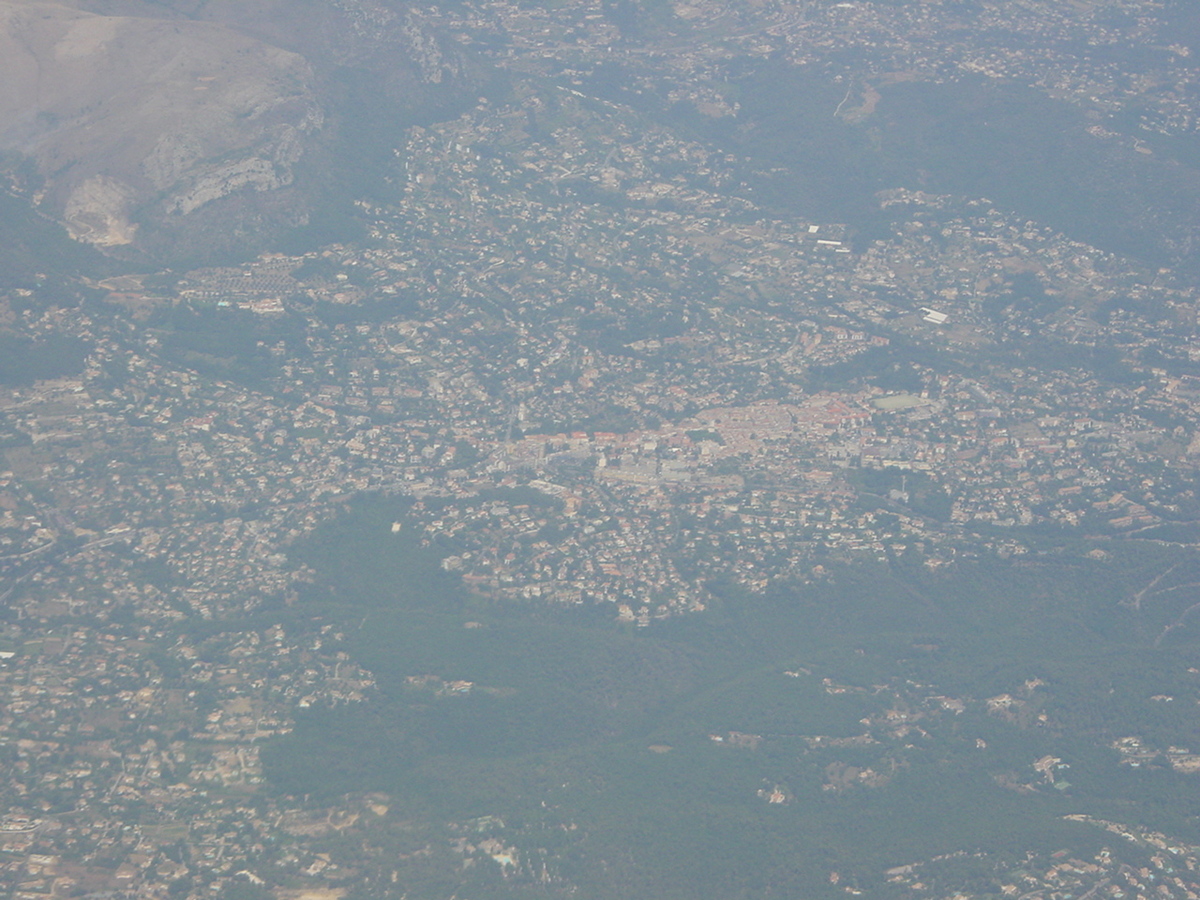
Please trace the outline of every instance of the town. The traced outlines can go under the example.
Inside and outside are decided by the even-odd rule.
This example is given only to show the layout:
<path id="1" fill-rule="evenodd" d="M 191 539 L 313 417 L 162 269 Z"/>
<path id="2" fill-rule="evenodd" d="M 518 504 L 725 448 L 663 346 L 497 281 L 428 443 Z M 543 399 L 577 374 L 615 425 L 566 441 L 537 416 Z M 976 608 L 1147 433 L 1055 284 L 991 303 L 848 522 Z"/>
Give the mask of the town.
<path id="1" fill-rule="evenodd" d="M 927 4 L 673 3 L 676 37 L 647 48 L 623 40 L 600 1 L 537 5 L 480 0 L 423 13 L 511 74 L 509 97 L 484 97 L 458 117 L 413 127 L 396 151 L 395 204 L 360 203 L 364 239 L 227 266 L 95 280 L 93 300 L 68 309 L 21 288 L 0 299 L 0 325 L 36 344 L 64 335 L 88 347 L 81 372 L 0 388 L 0 588 L 7 610 L 0 639 L 0 747 L 6 759 L 0 878 L 10 897 L 222 897 L 269 884 L 280 900 L 336 900 L 369 868 L 340 859 L 330 836 L 369 833 L 387 818 L 391 797 L 368 793 L 332 809 L 264 793 L 260 744 L 291 729 L 296 710 L 357 704 L 376 689 L 373 675 L 347 654 L 333 626 L 295 635 L 270 617 L 313 580 L 289 549 L 364 493 L 414 498 L 397 530 L 417 535 L 472 594 L 498 602 L 592 607 L 635 630 L 703 612 L 729 584 L 750 594 L 823 582 L 835 564 L 914 558 L 931 571 L 980 557 L 1035 558 L 1057 536 L 1090 540 L 1095 555 L 1132 537 L 1194 547 L 1200 450 L 1200 372 L 1195 339 L 1200 284 L 1189 274 L 1098 249 L 987 200 L 894 187 L 878 197 L 896 226 L 864 245 L 846 223 L 783 213 L 744 190 L 749 164 L 732 152 L 651 120 L 620 91 L 599 92 L 596 71 L 618 59 L 635 75 L 629 83 L 717 122 L 738 112 L 723 67 L 746 56 L 810 66 L 851 45 L 869 60 L 857 81 L 846 77 L 846 121 L 869 118 L 882 83 L 972 75 L 1016 80 L 1077 104 L 1097 121 L 1090 139 L 1116 144 L 1192 133 L 1196 68 L 1183 45 L 1160 51 L 1146 73 L 1115 73 L 1102 55 L 1061 50 L 1151 40 L 1143 3 L 979 4 L 985 16 L 968 31 L 929 16 Z M 1196 897 L 1196 850 L 1161 839 L 1162 873 L 1074 859 L 1014 876 L 1012 894 L 1088 884 L 1097 895 Z M 501 821 L 456 822 L 436 852 L 517 869 Z M 1120 735 L 1123 766 L 1163 757 L 1183 772 L 1195 757 Z M 450 703 L 472 685 L 411 672 L 411 683 Z M 1100 113 L 1137 114 L 1142 138 L 1101 128 Z M 888 877 L 915 895 L 930 864 L 897 867 Z M 830 774 L 833 792 L 873 783 L 859 768 Z M 767 784 L 761 806 L 786 804 L 787 790 Z M 922 716 L 955 714 L 926 691 Z M 897 740 L 895 720 L 869 726 Z M 1016 788 L 1037 786 L 1034 763 Z"/>

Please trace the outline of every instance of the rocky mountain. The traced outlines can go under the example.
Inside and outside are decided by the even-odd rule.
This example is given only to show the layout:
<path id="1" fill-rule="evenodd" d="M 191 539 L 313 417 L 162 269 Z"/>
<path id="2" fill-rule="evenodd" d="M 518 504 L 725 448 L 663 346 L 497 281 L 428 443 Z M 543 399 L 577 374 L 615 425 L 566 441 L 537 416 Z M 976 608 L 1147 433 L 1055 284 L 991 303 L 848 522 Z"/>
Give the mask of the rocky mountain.
<path id="1" fill-rule="evenodd" d="M 343 160 L 342 149 L 389 140 L 418 112 L 450 104 L 481 77 L 457 48 L 430 32 L 406 6 L 363 0 L 252 0 L 236 3 L 133 0 L 81 0 L 71 3 L 0 0 L 0 149 L 32 160 L 41 179 L 37 196 L 42 211 L 62 220 L 74 237 L 126 255 L 146 255 L 160 261 L 200 261 L 261 248 L 334 212 L 386 154 L 366 158 L 359 148 Z M 362 135 L 360 121 L 379 123 Z"/>

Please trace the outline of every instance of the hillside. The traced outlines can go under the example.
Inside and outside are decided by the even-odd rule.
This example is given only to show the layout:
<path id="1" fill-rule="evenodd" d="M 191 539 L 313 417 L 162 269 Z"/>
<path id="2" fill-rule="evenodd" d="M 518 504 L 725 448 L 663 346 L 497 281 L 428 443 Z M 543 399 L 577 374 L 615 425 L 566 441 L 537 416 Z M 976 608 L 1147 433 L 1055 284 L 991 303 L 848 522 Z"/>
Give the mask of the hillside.
<path id="1" fill-rule="evenodd" d="M 340 154 L 360 99 L 345 84 L 370 80 L 377 110 L 398 127 L 414 110 L 454 96 L 466 66 L 403 12 L 361 4 L 291 3 L 285 16 L 275 3 L 198 4 L 104 3 L 59 4 L 25 0 L 1 0 L 0 19 L 0 149 L 31 156 L 43 181 L 42 210 L 64 221 L 74 237 L 114 251 L 165 261 L 201 261 L 264 247 L 349 199 L 338 174 Z"/>

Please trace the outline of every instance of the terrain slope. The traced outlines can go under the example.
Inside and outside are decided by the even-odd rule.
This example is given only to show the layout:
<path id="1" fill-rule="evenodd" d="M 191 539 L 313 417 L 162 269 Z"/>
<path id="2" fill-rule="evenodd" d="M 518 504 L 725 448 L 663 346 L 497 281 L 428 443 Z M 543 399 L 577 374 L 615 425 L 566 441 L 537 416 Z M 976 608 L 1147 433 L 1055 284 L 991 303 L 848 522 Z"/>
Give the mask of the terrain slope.
<path id="1" fill-rule="evenodd" d="M 32 160 L 40 177 L 42 210 L 65 223 L 73 237 L 113 250 L 150 254 L 154 259 L 201 261 L 269 242 L 294 229 L 309 226 L 331 200 L 329 172 L 338 170 L 339 149 L 350 137 L 347 118 L 354 118 L 368 90 L 379 114 L 397 123 L 437 92 L 453 93 L 464 66 L 403 9 L 368 3 L 252 2 L 235 4 L 107 2 L 61 4 L 29 0 L 0 0 L 0 150 Z"/>

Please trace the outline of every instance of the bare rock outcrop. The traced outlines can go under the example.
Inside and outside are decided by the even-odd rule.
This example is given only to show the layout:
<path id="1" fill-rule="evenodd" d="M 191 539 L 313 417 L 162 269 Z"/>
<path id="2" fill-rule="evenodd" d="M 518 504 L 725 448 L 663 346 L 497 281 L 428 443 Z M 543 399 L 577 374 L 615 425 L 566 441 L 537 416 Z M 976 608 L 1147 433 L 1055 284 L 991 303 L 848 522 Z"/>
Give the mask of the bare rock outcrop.
<path id="1" fill-rule="evenodd" d="M 245 0 L 211 3 L 176 0 L 0 0 L 0 149 L 32 158 L 43 180 L 41 211 L 62 221 L 74 237 L 113 252 L 145 253 L 161 261 L 184 256 L 198 259 L 260 248 L 273 238 L 315 220 L 337 197 L 344 142 L 359 141 L 371 122 L 403 123 L 405 111 L 441 102 L 464 76 L 464 57 L 427 30 L 405 3 L 374 0 Z M 371 111 L 352 115 L 355 102 Z M 386 143 L 391 132 L 371 136 Z"/>
<path id="2" fill-rule="evenodd" d="M 108 247 L 137 242 L 138 221 L 170 229 L 195 210 L 238 191 L 275 191 L 294 183 L 293 168 L 302 155 L 304 137 L 320 130 L 325 119 L 316 95 L 312 70 L 304 57 L 214 23 L 100 15 L 38 0 L 0 0 L 0 147 L 33 157 L 47 182 L 45 205 L 65 221 L 74 237 Z"/>

